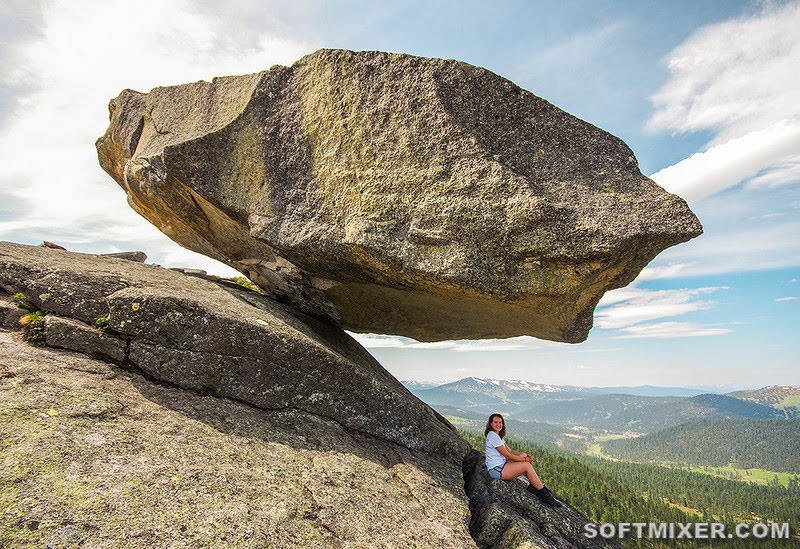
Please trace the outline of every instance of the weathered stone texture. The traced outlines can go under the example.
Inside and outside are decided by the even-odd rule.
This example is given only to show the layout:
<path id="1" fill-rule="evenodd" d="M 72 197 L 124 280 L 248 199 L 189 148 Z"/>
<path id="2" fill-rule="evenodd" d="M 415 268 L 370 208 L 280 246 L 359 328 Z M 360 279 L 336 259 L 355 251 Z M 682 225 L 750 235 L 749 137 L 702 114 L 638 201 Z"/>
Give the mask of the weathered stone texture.
<path id="1" fill-rule="evenodd" d="M 469 510 L 457 464 L 347 429 L 334 421 L 295 409 L 268 411 L 227 399 L 185 391 L 76 353 L 26 345 L 0 329 L 0 369 L 14 375 L 0 378 L 0 547 L 101 547 L 105 549 L 199 547 L 223 549 L 265 547 L 475 548 L 467 527 Z"/>
<path id="2" fill-rule="evenodd" d="M 237 399 L 265 409 L 296 409 L 328 418 L 354 430 L 391 441 L 408 448 L 440 454 L 446 459 L 459 460 L 466 447 L 449 423 L 405 389 L 368 352 L 343 331 L 233 283 L 219 283 L 155 266 L 120 259 L 0 242 L 0 284 L 14 293 L 21 292 L 36 308 L 91 324 L 101 317 L 107 320 L 109 332 L 130 339 L 130 351 L 124 358 L 151 376 L 187 389 L 207 391 L 217 395 Z M 54 345 L 117 358 L 104 334 L 96 330 L 92 340 L 75 320 L 46 319 L 46 336 Z M 127 346 L 117 339 L 117 350 Z"/>
<path id="3" fill-rule="evenodd" d="M 14 293 L 27 304 L 48 304 L 58 309 L 36 311 L 43 320 L 44 344 L 73 349 L 119 363 L 109 365 L 73 352 L 25 345 L 19 335 L 0 329 L 0 533 L 0 546 L 56 546 L 129 547 L 132 539 L 149 547 L 464 547 L 616 547 L 612 542 L 583 540 L 576 534 L 586 519 L 569 506 L 551 510 L 525 491 L 523 482 L 492 482 L 484 468 L 482 454 L 472 451 L 448 422 L 405 390 L 365 350 L 341 330 L 237 285 L 120 259 L 0 242 L 0 310 L 12 311 Z M 71 312 L 84 317 L 101 310 L 103 331 L 69 316 Z"/>
<path id="4" fill-rule="evenodd" d="M 26 310 L 19 308 L 15 302 L 0 289 L 0 327 L 15 330 L 21 329 L 20 320 L 27 312 Z"/>
<path id="5" fill-rule="evenodd" d="M 96 143 L 101 166 L 125 189 L 131 206 L 179 244 L 237 268 L 273 296 L 294 302 L 300 309 L 354 331 L 400 334 L 423 340 L 528 336 L 576 343 L 587 337 L 596 303 L 606 290 L 628 284 L 659 251 L 702 233 L 700 224 L 682 199 L 666 192 L 640 173 L 633 153 L 621 140 L 569 114 L 487 70 L 456 61 L 374 52 L 319 50 L 288 67 L 278 66 L 260 73 L 155 89 L 146 94 L 127 89 L 110 103 L 110 127 Z"/>
<path id="6" fill-rule="evenodd" d="M 52 347 L 56 347 L 80 352 L 100 358 L 117 362 L 121 362 L 125 360 L 127 353 L 127 347 L 126 342 L 116 337 L 108 336 L 98 329 L 73 319 L 49 315 L 44 320 L 45 345 Z"/>

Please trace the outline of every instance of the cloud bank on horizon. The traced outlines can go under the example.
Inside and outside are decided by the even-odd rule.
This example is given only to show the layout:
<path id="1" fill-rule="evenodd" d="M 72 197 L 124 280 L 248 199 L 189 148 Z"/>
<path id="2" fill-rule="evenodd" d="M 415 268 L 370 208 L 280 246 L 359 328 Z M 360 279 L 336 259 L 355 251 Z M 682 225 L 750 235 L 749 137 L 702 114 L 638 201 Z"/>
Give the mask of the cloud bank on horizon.
<path id="1" fill-rule="evenodd" d="M 0 238 L 33 244 L 53 239 L 71 250 L 105 252 L 143 248 L 156 263 L 199 267 L 224 276 L 235 273 L 221 264 L 175 245 L 126 205 L 123 191 L 98 167 L 93 143 L 107 128 L 106 103 L 126 87 L 146 91 L 155 86 L 182 83 L 227 74 L 256 72 L 277 63 L 289 64 L 324 45 L 315 32 L 267 15 L 271 10 L 243 0 L 224 12 L 202 0 L 141 0 L 134 9 L 121 0 L 44 1 L 14 7 L 28 31 L 16 30 L 5 37 L 0 54 L 0 162 Z M 596 313 L 597 332 L 616 340 L 720 339 L 734 330 L 732 323 L 707 323 L 696 315 L 713 312 L 730 292 L 723 283 L 705 282 L 692 288 L 692 277 L 800 266 L 800 188 L 800 32 L 800 2 L 764 3 L 733 19 L 697 27 L 683 41 L 664 50 L 664 82 L 651 85 L 652 110 L 640 126 L 652 135 L 669 133 L 677 140 L 689 135 L 705 136 L 704 146 L 678 163 L 661 168 L 651 176 L 665 188 L 686 198 L 707 228 L 704 236 L 662 253 L 630 287 L 607 293 Z M 559 350 L 569 346 L 527 338 L 500 340 L 424 343 L 392 336 L 356 335 L 361 342 L 372 349 L 408 349 L 454 351 L 461 356 L 482 352 Z M 615 34 L 638 25 L 633 15 L 621 11 L 617 22 L 595 28 L 587 27 L 549 46 L 550 58 L 560 59 L 558 52 L 584 50 L 598 71 L 614 71 L 620 62 L 606 62 L 598 48 L 613 47 Z M 401 29 L 398 49 L 412 50 L 414 21 L 393 21 L 400 11 L 387 4 L 364 15 L 364 27 Z M 796 306 L 796 298 L 784 292 L 767 300 L 785 307 Z M 345 47 L 359 26 L 349 20 L 338 46 Z M 459 48 L 458 40 L 442 46 L 449 56 Z M 551 68 L 565 78 L 563 67 L 554 64 Z M 653 283 L 672 287 L 652 290 Z"/>

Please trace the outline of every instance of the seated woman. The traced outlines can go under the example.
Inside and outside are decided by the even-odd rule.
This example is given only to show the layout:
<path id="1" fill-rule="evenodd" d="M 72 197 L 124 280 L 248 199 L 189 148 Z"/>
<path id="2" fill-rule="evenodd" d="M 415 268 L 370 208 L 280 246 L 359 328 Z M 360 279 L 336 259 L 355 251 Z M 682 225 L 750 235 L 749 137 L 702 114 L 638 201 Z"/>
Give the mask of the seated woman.
<path id="1" fill-rule="evenodd" d="M 511 480 L 525 474 L 530 483 L 527 489 L 535 495 L 544 503 L 553 507 L 560 507 L 561 503 L 557 501 L 543 484 L 531 464 L 532 458 L 527 454 L 511 451 L 504 442 L 505 430 L 504 420 L 501 414 L 495 413 L 490 416 L 485 429 L 486 441 L 485 455 L 486 459 L 486 466 L 490 476 L 495 479 Z"/>

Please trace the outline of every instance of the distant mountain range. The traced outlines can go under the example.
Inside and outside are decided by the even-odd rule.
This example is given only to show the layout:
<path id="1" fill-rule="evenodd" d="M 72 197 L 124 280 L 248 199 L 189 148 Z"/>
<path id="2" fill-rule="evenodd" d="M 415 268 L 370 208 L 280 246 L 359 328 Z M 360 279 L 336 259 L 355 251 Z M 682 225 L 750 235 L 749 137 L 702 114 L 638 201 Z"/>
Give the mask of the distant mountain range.
<path id="1" fill-rule="evenodd" d="M 542 400 L 552 396 L 557 399 L 566 398 L 567 391 L 558 387 L 542 384 L 536 384 L 519 380 L 499 380 L 471 377 L 430 388 L 418 389 L 407 386 L 416 396 L 430 405 L 438 405 L 453 406 L 481 414 L 489 414 L 500 409 L 505 410 L 509 413 L 527 408 Z"/>
<path id="2" fill-rule="evenodd" d="M 639 396 L 680 396 L 687 397 L 696 396 L 701 394 L 714 393 L 714 391 L 703 390 L 694 388 L 676 387 L 662 387 L 646 385 L 640 386 L 597 387 L 593 387 L 582 389 L 587 392 L 595 394 L 625 394 Z"/>
<path id="3" fill-rule="evenodd" d="M 517 380 L 501 380 L 471 377 L 429 388 L 405 383 L 417 397 L 435 408 L 449 407 L 485 417 L 494 412 L 499 412 L 514 420 L 538 422 L 540 432 L 548 424 L 571 428 L 576 427 L 622 432 L 627 431 L 646 433 L 697 419 L 736 418 L 786 418 L 796 414 L 796 409 L 791 406 L 796 400 L 800 403 L 800 389 L 789 387 L 770 387 L 755 391 L 743 391 L 725 395 L 703 393 L 693 389 L 649 386 L 629 387 L 593 387 L 557 386 Z M 767 403 L 781 404 L 780 410 Z"/>
<path id="4" fill-rule="evenodd" d="M 773 408 L 723 395 L 705 394 L 692 397 L 645 397 L 632 395 L 614 394 L 567 401 L 543 403 L 513 415 L 516 419 L 537 421 L 558 424 L 577 425 L 614 431 L 631 431 L 645 433 L 697 419 L 728 418 L 757 418 L 762 419 L 784 417 L 781 412 Z"/>

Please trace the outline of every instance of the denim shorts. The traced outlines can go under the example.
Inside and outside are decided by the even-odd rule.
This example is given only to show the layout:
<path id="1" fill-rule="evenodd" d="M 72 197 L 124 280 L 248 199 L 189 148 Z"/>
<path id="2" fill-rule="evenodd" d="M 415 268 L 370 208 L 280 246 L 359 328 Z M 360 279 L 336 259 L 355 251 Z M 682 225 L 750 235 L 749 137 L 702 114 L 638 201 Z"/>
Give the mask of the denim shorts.
<path id="1" fill-rule="evenodd" d="M 488 470 L 488 472 L 491 478 L 496 479 L 501 479 L 501 473 L 503 468 L 505 464 L 502 464 Z"/>

